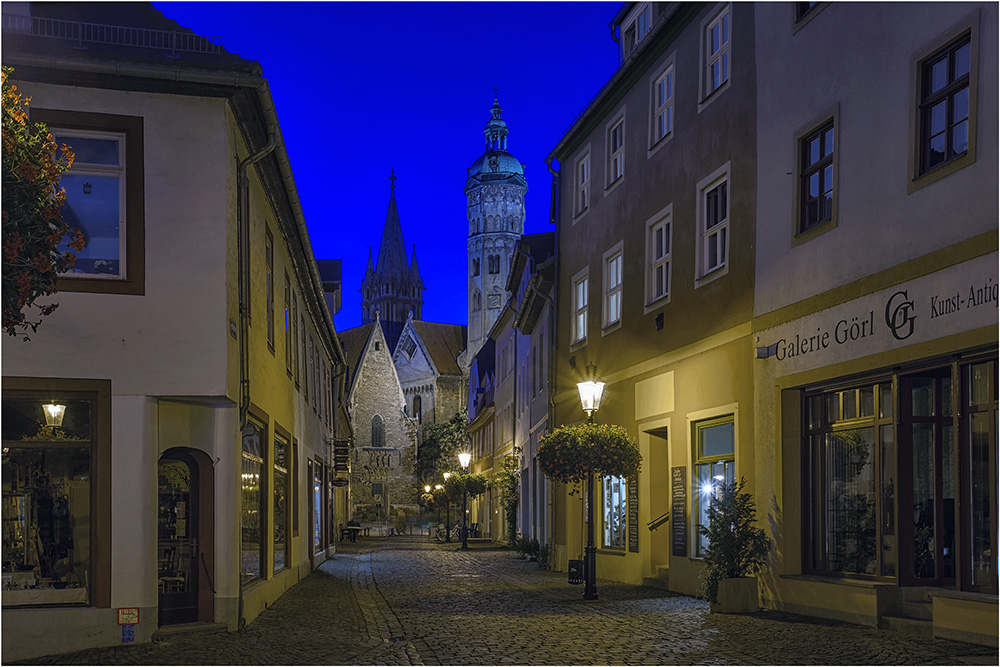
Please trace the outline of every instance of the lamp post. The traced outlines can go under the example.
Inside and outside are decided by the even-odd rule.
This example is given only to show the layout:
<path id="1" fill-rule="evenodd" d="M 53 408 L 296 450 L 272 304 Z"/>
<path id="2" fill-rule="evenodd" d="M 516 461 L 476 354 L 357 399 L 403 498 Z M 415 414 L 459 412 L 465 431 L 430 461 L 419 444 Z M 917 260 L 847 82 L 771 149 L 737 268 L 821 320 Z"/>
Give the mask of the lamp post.
<path id="1" fill-rule="evenodd" d="M 443 488 L 442 484 L 438 484 L 433 488 L 437 491 L 438 490 L 442 490 Z M 438 505 L 438 509 L 439 525 L 441 522 L 441 515 L 440 508 Z"/>
<path id="2" fill-rule="evenodd" d="M 462 549 L 467 551 L 467 531 L 468 533 L 466 510 L 467 512 L 467 481 L 468 467 L 471 460 L 471 453 L 464 452 L 459 454 L 459 460 L 464 472 L 463 473 L 463 512 L 462 535 Z"/>
<path id="3" fill-rule="evenodd" d="M 596 548 L 594 544 L 593 509 L 593 472 L 588 470 L 587 479 L 587 513 L 588 541 L 585 548 L 584 571 L 585 586 L 583 597 L 588 600 L 598 600 L 596 585 Z M 599 380 L 596 374 L 596 368 L 593 363 L 587 363 L 587 373 L 588 379 L 577 383 L 582 408 L 587 414 L 589 423 L 593 423 L 593 413 L 599 409 L 603 396 L 605 383 Z"/>
<path id="4" fill-rule="evenodd" d="M 446 542 L 450 542 L 450 511 L 451 501 L 450 495 L 447 502 L 446 511 Z M 447 482 L 451 475 L 451 472 L 444 472 L 443 475 L 445 481 Z"/>

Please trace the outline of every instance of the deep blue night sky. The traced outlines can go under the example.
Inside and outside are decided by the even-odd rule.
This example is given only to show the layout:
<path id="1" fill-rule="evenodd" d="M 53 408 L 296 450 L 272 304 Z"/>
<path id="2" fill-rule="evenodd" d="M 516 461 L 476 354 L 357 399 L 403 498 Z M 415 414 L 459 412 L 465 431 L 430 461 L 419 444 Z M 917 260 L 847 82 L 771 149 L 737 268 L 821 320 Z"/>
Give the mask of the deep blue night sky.
<path id="1" fill-rule="evenodd" d="M 425 286 L 424 320 L 466 324 L 466 226 L 464 188 L 467 169 L 485 149 L 484 131 L 496 86 L 509 129 L 509 151 L 525 165 L 529 189 L 526 205 L 526 233 L 548 231 L 551 178 L 543 161 L 567 127 L 615 71 L 618 55 L 607 25 L 621 4 L 602 2 L 344 3 L 330 2 L 154 2 L 165 15 L 200 34 L 221 36 L 224 49 L 260 63 L 274 98 L 316 257 L 343 259 L 343 302 L 334 322 L 340 331 L 360 324 L 360 287 L 370 248 L 377 252 L 388 203 L 390 170 L 395 169 L 397 203 L 408 254 L 414 243 Z"/>

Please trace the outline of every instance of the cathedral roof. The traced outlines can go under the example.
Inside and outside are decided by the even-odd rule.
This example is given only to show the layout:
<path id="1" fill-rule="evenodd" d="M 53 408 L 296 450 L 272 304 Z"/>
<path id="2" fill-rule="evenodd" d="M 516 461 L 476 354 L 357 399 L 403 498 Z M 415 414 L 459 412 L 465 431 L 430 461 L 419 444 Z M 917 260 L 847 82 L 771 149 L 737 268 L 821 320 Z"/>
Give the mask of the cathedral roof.
<path id="1" fill-rule="evenodd" d="M 462 370 L 458 364 L 458 357 L 465 350 L 467 341 L 467 326 L 461 325 L 429 322 L 414 320 L 410 323 L 426 349 L 439 373 L 444 374 L 461 374 Z"/>

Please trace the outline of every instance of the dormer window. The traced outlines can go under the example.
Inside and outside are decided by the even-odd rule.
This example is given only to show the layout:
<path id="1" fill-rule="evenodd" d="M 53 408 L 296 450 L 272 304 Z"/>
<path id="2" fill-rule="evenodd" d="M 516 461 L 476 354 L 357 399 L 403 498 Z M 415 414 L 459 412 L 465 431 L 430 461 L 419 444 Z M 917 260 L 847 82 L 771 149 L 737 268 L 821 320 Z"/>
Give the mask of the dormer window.
<path id="1" fill-rule="evenodd" d="M 635 12 L 630 17 L 624 24 L 622 44 L 624 57 L 629 56 L 648 33 L 651 25 L 651 4 L 645 3 Z"/>

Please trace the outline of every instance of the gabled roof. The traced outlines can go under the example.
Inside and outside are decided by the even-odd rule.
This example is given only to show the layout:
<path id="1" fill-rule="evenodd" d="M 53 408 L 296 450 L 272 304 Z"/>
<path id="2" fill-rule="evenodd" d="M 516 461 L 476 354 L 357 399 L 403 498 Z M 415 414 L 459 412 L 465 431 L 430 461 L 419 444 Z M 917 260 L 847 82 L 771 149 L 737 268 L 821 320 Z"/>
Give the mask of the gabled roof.
<path id="1" fill-rule="evenodd" d="M 462 375 L 462 370 L 458 364 L 459 355 L 467 348 L 467 327 L 463 325 L 458 325 L 411 320 L 411 324 L 431 358 L 432 362 L 440 374 Z"/>
<path id="2" fill-rule="evenodd" d="M 338 332 L 348 370 L 347 394 L 349 395 L 354 385 L 360 363 L 364 351 L 378 321 L 374 321 L 367 324 Z"/>

